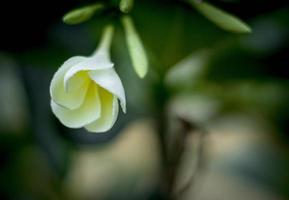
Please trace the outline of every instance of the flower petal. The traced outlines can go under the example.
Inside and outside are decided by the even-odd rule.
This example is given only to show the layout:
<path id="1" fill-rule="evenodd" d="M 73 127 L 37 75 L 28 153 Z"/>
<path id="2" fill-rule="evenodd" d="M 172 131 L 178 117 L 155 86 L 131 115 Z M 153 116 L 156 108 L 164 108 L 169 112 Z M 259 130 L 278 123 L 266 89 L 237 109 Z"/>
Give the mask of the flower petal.
<path id="1" fill-rule="evenodd" d="M 79 92 L 81 88 L 82 89 L 87 85 L 88 85 L 90 81 L 91 81 L 89 76 L 88 76 L 87 72 L 83 71 L 81 71 L 72 76 L 65 84 L 65 79 L 64 82 L 64 86 L 66 93 L 69 93 L 78 91 Z"/>
<path id="2" fill-rule="evenodd" d="M 117 118 L 118 114 L 118 106 L 117 97 L 112 94 L 104 89 L 99 87 L 100 88 L 99 91 L 101 102 L 102 107 L 101 108 L 101 117 L 95 121 L 85 126 L 86 129 L 90 132 L 96 132 L 100 133 L 101 132 L 105 132 L 112 128 Z"/>
<path id="3" fill-rule="evenodd" d="M 50 89 L 50 95 L 54 102 L 62 106 L 70 109 L 74 109 L 79 107 L 83 102 L 87 89 L 87 85 L 82 85 L 83 87 L 78 89 L 78 90 L 71 92 L 66 92 L 64 86 L 64 77 L 67 71 L 72 67 L 86 60 L 88 58 L 81 56 L 76 56 L 67 60 L 57 71 L 54 75 L 51 82 Z"/>
<path id="4" fill-rule="evenodd" d="M 70 81 L 69 81 L 73 76 L 79 72 L 84 71 L 96 70 L 100 70 L 104 69 L 111 68 L 113 67 L 113 63 L 110 62 L 107 57 L 109 55 L 106 55 L 105 51 L 99 51 L 93 56 L 88 58 L 87 60 L 76 65 L 75 65 L 68 70 L 64 77 L 64 87 L 67 89 Z"/>
<path id="5" fill-rule="evenodd" d="M 100 117 L 101 113 L 101 104 L 99 95 L 98 90 L 99 87 L 96 85 L 91 83 L 88 90 L 84 101 L 82 105 L 78 108 L 74 110 L 72 110 L 62 107 L 54 102 L 52 99 L 51 103 L 52 111 L 61 122 L 66 126 L 72 128 L 79 128 L 88 124 L 96 120 Z"/>
<path id="6" fill-rule="evenodd" d="M 124 113 L 126 112 L 126 102 L 124 89 L 121 81 L 114 68 L 109 68 L 109 69 L 93 71 L 88 72 L 89 75 L 93 81 L 116 96 L 120 101 L 121 106 Z"/>

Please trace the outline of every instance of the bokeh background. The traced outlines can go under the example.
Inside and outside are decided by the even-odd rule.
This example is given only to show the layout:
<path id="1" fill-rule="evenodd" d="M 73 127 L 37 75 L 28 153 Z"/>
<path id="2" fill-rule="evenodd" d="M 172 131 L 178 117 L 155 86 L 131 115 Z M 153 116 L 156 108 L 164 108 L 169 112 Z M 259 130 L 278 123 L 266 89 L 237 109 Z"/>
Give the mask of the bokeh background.
<path id="1" fill-rule="evenodd" d="M 135 0 L 135 6 L 131 14 L 150 58 L 150 69 L 146 78 L 142 80 L 136 76 L 130 62 L 122 28 L 116 17 L 112 18 L 117 28 L 112 50 L 112 58 L 126 90 L 128 105 L 127 114 L 120 114 L 116 124 L 112 130 L 104 134 L 89 134 L 84 129 L 70 130 L 61 125 L 53 115 L 50 109 L 49 84 L 54 72 L 68 58 L 75 55 L 90 55 L 96 46 L 102 29 L 109 19 L 103 15 L 97 15 L 91 20 L 80 25 L 68 26 L 61 21 L 63 14 L 73 8 L 93 2 L 88 0 L 34 1 L 30 0 L 20 1 L 1 1 L 0 66 L 0 199 L 65 199 L 101 199 L 164 199 L 159 193 L 162 169 L 160 164 L 161 156 L 155 124 L 160 120 L 165 120 L 168 140 L 172 140 L 178 132 L 177 116 L 181 116 L 190 122 L 206 130 L 207 134 L 203 142 L 202 165 L 197 168 L 199 139 L 197 134 L 190 134 L 186 139 L 184 152 L 178 172 L 176 190 L 181 190 L 190 182 L 189 188 L 183 193 L 180 199 L 236 200 L 240 199 L 257 200 L 276 200 L 289 199 L 289 69 L 289 12 L 288 1 L 257 0 L 253 1 L 229 0 L 212 0 L 211 3 L 238 16 L 249 24 L 253 30 L 251 34 L 237 34 L 225 32 L 210 22 L 189 5 L 176 0 Z M 164 106 L 166 117 L 162 119 L 158 118 L 159 107 Z M 117 5 L 117 1 L 111 1 L 112 5 Z"/>

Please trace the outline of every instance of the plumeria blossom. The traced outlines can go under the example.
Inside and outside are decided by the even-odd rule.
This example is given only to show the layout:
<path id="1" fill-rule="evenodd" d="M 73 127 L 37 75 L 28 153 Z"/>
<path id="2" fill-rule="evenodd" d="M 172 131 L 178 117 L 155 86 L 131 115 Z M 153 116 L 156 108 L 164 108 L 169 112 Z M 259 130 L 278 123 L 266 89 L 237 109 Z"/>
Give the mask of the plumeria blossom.
<path id="1" fill-rule="evenodd" d="M 105 28 L 99 47 L 93 55 L 89 57 L 79 56 L 75 56 L 69 59 L 57 70 L 52 79 L 50 87 L 51 103 L 51 107 L 53 112 L 60 122 L 66 126 L 72 128 L 79 128 L 83 127 L 90 132 L 104 132 L 109 130 L 114 124 L 117 118 L 119 109 L 118 104 L 118 99 L 120 100 L 120 104 L 123 112 L 126 112 L 126 102 L 124 89 L 121 80 L 114 69 L 114 65 L 110 60 L 109 49 L 113 33 L 113 26 L 109 26 Z"/>

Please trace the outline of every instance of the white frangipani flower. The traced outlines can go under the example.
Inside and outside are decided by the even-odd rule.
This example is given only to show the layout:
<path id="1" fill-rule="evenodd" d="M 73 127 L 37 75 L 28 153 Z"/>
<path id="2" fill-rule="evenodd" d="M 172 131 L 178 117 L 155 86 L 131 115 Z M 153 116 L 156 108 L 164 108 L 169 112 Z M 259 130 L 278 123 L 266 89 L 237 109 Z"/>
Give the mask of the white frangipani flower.
<path id="1" fill-rule="evenodd" d="M 126 112 L 126 102 L 124 89 L 120 79 L 113 67 L 114 64 L 110 61 L 109 49 L 113 34 L 113 26 L 109 26 L 105 28 L 99 47 L 93 55 L 89 57 L 79 56 L 75 56 L 67 60 L 57 71 L 54 75 L 50 85 L 51 105 L 52 111 L 61 122 L 64 125 L 71 128 L 78 128 L 83 127 L 92 132 L 104 132 L 110 129 L 114 124 L 118 115 L 118 103 L 117 99 L 119 99 L 123 112 Z"/>

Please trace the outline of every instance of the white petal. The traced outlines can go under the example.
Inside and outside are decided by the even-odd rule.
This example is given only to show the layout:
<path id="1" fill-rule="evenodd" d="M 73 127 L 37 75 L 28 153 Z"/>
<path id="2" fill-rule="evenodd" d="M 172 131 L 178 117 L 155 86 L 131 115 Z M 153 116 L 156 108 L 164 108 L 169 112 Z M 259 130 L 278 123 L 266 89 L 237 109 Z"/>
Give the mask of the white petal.
<path id="1" fill-rule="evenodd" d="M 79 128 L 92 122 L 96 120 L 100 117 L 101 113 L 101 104 L 98 91 L 98 86 L 92 83 L 91 83 L 87 92 L 87 94 L 83 103 L 80 107 L 74 110 L 72 110 L 62 107 L 57 104 L 52 100 L 51 103 L 52 110 L 53 112 L 60 121 L 66 126 L 72 128 Z"/>
<path id="2" fill-rule="evenodd" d="M 83 88 L 91 82 L 91 80 L 86 71 L 81 71 L 77 73 L 68 80 L 66 84 L 64 79 L 64 86 L 66 93 L 76 92 Z"/>
<path id="3" fill-rule="evenodd" d="M 113 63 L 110 62 L 105 52 L 103 51 L 99 51 L 96 55 L 89 57 L 87 60 L 76 65 L 75 65 L 68 70 L 64 77 L 64 86 L 67 90 L 69 82 L 69 80 L 76 74 L 81 71 L 100 70 L 104 69 L 111 68 L 113 67 Z"/>
<path id="4" fill-rule="evenodd" d="M 83 86 L 82 84 L 83 88 L 79 88 L 79 90 L 72 92 L 66 92 L 64 86 L 64 77 L 67 71 L 72 67 L 86 60 L 88 58 L 80 56 L 76 56 L 69 59 L 57 70 L 52 79 L 50 87 L 50 95 L 54 102 L 64 107 L 72 109 L 78 108 L 82 103 L 84 99 L 87 90 L 87 86 L 86 88 L 84 84 Z"/>
<path id="5" fill-rule="evenodd" d="M 105 132 L 112 128 L 117 118 L 118 114 L 118 105 L 117 98 L 113 95 L 104 89 L 100 88 L 99 91 L 101 102 L 102 107 L 101 108 L 101 117 L 94 122 L 91 123 L 85 126 L 86 129 L 90 132 L 96 132 L 100 133 L 101 132 Z"/>
<path id="6" fill-rule="evenodd" d="M 124 113 L 126 112 L 126 102 L 124 89 L 121 81 L 114 68 L 109 68 L 109 69 L 93 71 L 91 71 L 88 73 L 92 80 L 93 80 L 102 87 L 104 88 L 116 96 L 117 96 L 120 101 L 121 106 Z"/>

